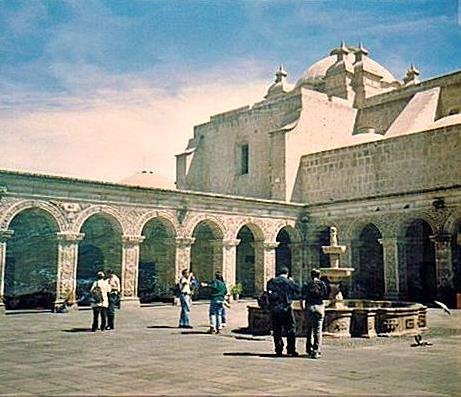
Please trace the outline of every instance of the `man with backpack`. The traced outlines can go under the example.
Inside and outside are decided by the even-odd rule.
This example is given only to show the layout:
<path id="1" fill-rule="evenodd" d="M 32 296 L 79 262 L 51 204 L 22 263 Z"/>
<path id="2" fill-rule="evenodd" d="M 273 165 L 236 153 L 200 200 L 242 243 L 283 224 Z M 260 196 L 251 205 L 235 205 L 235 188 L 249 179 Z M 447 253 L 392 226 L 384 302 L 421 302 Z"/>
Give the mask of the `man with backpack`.
<path id="1" fill-rule="evenodd" d="M 104 331 L 106 329 L 107 313 L 107 309 L 109 305 L 108 295 L 111 290 L 111 288 L 106 280 L 103 272 L 99 271 L 97 274 L 97 280 L 93 284 L 90 290 L 92 297 L 93 302 L 92 305 L 93 315 L 92 332 L 94 332 L 98 329 L 99 317 L 101 317 L 100 331 Z"/>
<path id="2" fill-rule="evenodd" d="M 325 312 L 323 300 L 327 298 L 328 294 L 328 290 L 327 286 L 320 278 L 320 271 L 314 268 L 311 272 L 311 280 L 303 286 L 301 305 L 302 309 L 304 309 L 307 319 L 307 328 L 306 351 L 309 357 L 315 359 L 319 358 L 322 340 L 322 329 Z"/>
<path id="3" fill-rule="evenodd" d="M 267 292 L 269 303 L 269 308 L 271 315 L 275 352 L 277 356 L 282 356 L 284 345 L 282 337 L 282 329 L 284 328 L 287 335 L 287 354 L 294 357 L 299 356 L 296 350 L 295 321 L 294 313 L 291 306 L 293 299 L 300 293 L 300 287 L 292 279 L 288 277 L 288 268 L 282 267 L 279 272 L 278 276 L 268 281 L 267 286 Z"/>

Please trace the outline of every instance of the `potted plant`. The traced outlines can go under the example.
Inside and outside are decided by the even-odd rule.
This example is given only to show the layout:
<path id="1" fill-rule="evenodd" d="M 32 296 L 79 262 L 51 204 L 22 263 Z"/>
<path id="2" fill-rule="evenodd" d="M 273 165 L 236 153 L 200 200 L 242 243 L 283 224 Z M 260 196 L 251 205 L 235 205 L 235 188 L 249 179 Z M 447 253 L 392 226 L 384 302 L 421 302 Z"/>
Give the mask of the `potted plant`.
<path id="1" fill-rule="evenodd" d="M 243 290 L 243 287 L 241 283 L 236 283 L 230 288 L 230 292 L 233 297 L 234 300 L 238 301 L 239 299 L 239 297 Z"/>

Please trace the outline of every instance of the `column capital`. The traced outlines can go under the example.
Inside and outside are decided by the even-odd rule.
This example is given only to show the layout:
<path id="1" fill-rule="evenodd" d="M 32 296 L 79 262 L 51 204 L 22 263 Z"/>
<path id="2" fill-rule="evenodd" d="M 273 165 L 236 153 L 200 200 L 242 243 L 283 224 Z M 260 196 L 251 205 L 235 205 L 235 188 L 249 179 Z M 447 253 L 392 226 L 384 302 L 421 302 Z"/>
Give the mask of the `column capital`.
<path id="1" fill-rule="evenodd" d="M 137 245 L 143 242 L 145 238 L 145 236 L 139 235 L 122 235 L 122 243 L 125 245 Z"/>
<path id="2" fill-rule="evenodd" d="M 383 238 L 378 239 L 378 242 L 382 245 L 384 246 L 392 244 L 394 245 L 398 243 L 398 238 L 394 237 L 388 237 L 384 236 Z"/>
<path id="3" fill-rule="evenodd" d="M 452 236 L 448 233 L 436 233 L 436 234 L 429 236 L 430 241 L 434 243 L 450 244 Z"/>
<path id="4" fill-rule="evenodd" d="M 239 245 L 239 244 L 241 240 L 239 239 L 226 239 L 222 241 L 224 248 L 229 249 L 231 249 Z"/>
<path id="5" fill-rule="evenodd" d="M 176 237 L 176 246 L 180 248 L 186 247 L 190 247 L 195 241 L 195 238 L 193 237 Z"/>
<path id="6" fill-rule="evenodd" d="M 263 246 L 264 250 L 268 251 L 276 249 L 279 245 L 279 242 L 263 242 Z"/>
<path id="7" fill-rule="evenodd" d="M 0 230 L 0 242 L 4 242 L 11 238 L 13 236 L 14 232 L 13 230 Z"/>
<path id="8" fill-rule="evenodd" d="M 83 239 L 85 235 L 84 233 L 62 232 L 58 232 L 57 235 L 58 241 L 62 242 L 75 243 L 79 242 L 79 241 L 83 240 Z"/>

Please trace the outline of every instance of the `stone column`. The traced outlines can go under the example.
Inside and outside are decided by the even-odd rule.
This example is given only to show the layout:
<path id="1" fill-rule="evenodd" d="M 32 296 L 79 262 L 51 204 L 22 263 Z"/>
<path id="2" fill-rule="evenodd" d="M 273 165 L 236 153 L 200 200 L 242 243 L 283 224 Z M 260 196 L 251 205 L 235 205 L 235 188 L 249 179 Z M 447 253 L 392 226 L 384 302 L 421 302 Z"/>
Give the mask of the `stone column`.
<path id="1" fill-rule="evenodd" d="M 137 296 L 138 284 L 139 256 L 139 245 L 146 237 L 139 235 L 122 235 L 122 258 L 121 301 L 121 308 L 137 308 L 140 306 L 139 297 Z"/>
<path id="2" fill-rule="evenodd" d="M 195 242 L 195 238 L 181 237 L 176 237 L 176 247 L 175 270 L 175 280 L 179 280 L 182 270 L 186 269 L 190 269 L 190 265 L 191 247 L 194 242 Z"/>
<path id="3" fill-rule="evenodd" d="M 451 235 L 447 233 L 439 233 L 430 237 L 430 240 L 434 243 L 435 249 L 435 259 L 437 283 L 437 297 L 446 301 L 448 301 L 453 291 L 453 277 L 454 277 L 451 258 L 452 254 L 451 243 Z"/>
<path id="4" fill-rule="evenodd" d="M 291 271 L 293 279 L 299 283 L 302 284 L 305 278 L 303 272 L 304 271 L 303 264 L 303 242 L 296 242 L 289 244 L 291 255 L 291 263 L 292 267 Z"/>
<path id="5" fill-rule="evenodd" d="M 398 269 L 399 279 L 399 298 L 404 299 L 407 297 L 408 291 L 407 275 L 406 254 L 406 240 L 402 237 L 397 240 Z"/>
<path id="6" fill-rule="evenodd" d="M 383 238 L 378 240 L 383 248 L 384 277 L 385 291 L 385 299 L 398 299 L 399 295 L 399 268 L 398 247 L 396 238 Z"/>
<path id="7" fill-rule="evenodd" d="M 76 303 L 77 272 L 78 254 L 78 246 L 80 241 L 84 238 L 84 234 L 80 233 L 64 232 L 57 232 L 58 244 L 58 258 L 57 279 L 55 308 L 59 308 L 65 303 L 72 306 Z"/>
<path id="8" fill-rule="evenodd" d="M 255 273 L 255 282 L 256 292 L 258 295 L 264 291 L 267 283 L 271 278 L 275 277 L 276 259 L 275 250 L 279 244 L 278 242 L 267 242 L 259 241 L 255 243 L 255 266 L 256 264 Z"/>
<path id="9" fill-rule="evenodd" d="M 240 239 L 230 239 L 222 241 L 223 247 L 223 275 L 224 279 L 229 287 L 236 283 L 236 251 L 237 247 L 240 242 Z"/>
<path id="10" fill-rule="evenodd" d="M 14 231 L 12 230 L 2 230 L 0 233 L 0 313 L 5 313 L 5 307 L 3 299 L 4 295 L 4 282 L 5 272 L 6 260 L 7 240 L 13 235 Z"/>

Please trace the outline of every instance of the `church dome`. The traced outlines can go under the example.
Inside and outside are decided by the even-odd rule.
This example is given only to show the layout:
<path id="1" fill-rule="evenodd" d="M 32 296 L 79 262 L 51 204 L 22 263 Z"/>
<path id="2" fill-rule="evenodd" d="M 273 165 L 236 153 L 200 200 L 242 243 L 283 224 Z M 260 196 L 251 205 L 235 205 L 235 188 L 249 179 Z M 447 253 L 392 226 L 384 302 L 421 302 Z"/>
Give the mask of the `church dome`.
<path id="1" fill-rule="evenodd" d="M 176 189 L 174 182 L 163 176 L 150 171 L 143 170 L 120 181 L 121 184 L 133 186 L 154 188 L 167 189 Z"/>
<path id="2" fill-rule="evenodd" d="M 327 70 L 337 62 L 337 55 L 330 55 L 316 62 L 307 69 L 298 80 L 296 84 L 296 88 L 306 84 L 310 84 L 321 81 L 326 76 Z M 364 70 L 376 75 L 381 76 L 383 81 L 389 83 L 395 82 L 396 80 L 392 74 L 384 67 L 369 57 L 363 57 L 361 61 L 363 65 Z M 350 51 L 344 58 L 344 62 L 346 63 L 347 69 L 353 69 L 355 58 L 354 53 L 359 49 L 352 47 L 346 47 Z"/>

